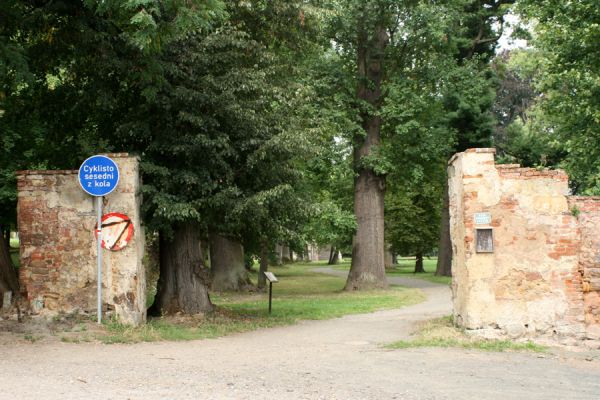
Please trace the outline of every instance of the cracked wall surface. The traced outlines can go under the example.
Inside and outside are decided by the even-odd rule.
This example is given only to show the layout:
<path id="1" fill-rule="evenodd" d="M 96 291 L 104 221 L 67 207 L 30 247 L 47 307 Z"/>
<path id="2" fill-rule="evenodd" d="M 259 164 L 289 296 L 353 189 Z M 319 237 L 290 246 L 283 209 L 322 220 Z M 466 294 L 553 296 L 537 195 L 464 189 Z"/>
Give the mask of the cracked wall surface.
<path id="1" fill-rule="evenodd" d="M 455 322 L 467 329 L 500 332 L 512 337 L 533 336 L 550 336 L 568 341 L 600 340 L 600 197 L 569 197 L 568 177 L 563 171 L 523 168 L 516 164 L 496 165 L 494 159 L 495 149 L 470 149 L 454 156 L 449 163 L 449 181 L 451 232 L 453 251 L 453 301 Z M 478 229 L 493 229 L 493 252 L 476 252 L 475 242 Z"/>

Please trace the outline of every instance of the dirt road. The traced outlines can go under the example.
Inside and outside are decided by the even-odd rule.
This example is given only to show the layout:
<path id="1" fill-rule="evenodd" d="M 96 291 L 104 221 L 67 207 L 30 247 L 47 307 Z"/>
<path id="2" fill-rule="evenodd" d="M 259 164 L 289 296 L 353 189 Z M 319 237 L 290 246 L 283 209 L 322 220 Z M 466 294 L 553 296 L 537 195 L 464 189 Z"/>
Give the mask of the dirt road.
<path id="1" fill-rule="evenodd" d="M 359 399 L 600 399 L 600 361 L 556 354 L 540 355 L 524 353 L 485 353 L 477 351 L 432 349 L 386 350 L 380 344 L 408 337 L 416 321 L 450 314 L 450 293 L 447 287 L 419 280 L 393 278 L 393 282 L 421 288 L 429 297 L 423 303 L 401 309 L 345 317 L 327 321 L 311 321 L 294 326 L 269 329 L 204 341 L 152 343 L 129 345 L 75 344 L 57 343 L 0 347 L 0 399 Z"/>

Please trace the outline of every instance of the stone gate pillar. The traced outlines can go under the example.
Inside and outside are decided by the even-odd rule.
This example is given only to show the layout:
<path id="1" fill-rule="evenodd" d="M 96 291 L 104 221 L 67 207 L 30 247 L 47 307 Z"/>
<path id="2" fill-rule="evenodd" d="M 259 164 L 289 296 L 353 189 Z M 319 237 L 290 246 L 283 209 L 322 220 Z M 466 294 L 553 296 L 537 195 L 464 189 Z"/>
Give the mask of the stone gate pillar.
<path id="1" fill-rule="evenodd" d="M 586 337 L 583 286 L 580 264 L 581 240 L 580 218 L 569 205 L 568 178 L 564 171 L 529 168 L 523 168 L 516 164 L 496 165 L 494 161 L 494 149 L 470 149 L 454 156 L 449 163 L 449 182 L 451 229 L 453 252 L 453 301 L 455 321 L 465 328 L 505 334 L 512 337 L 529 336 L 552 336 L 557 338 L 582 340 Z"/>
<path id="2" fill-rule="evenodd" d="M 20 251 L 21 266 L 19 272 L 22 293 L 34 312 L 47 313 L 95 312 L 97 279 L 96 262 L 96 240 L 94 236 L 96 217 L 93 198 L 84 192 L 78 184 L 78 170 L 44 171 L 30 171 L 17 172 L 18 190 L 18 227 L 21 246 Z M 141 225 L 140 204 L 139 158 L 124 153 L 108 154 L 118 165 L 120 172 L 120 180 L 116 189 L 104 198 L 104 213 L 115 212 L 126 214 L 132 221 L 134 228 L 133 238 L 125 248 L 119 251 L 103 250 L 103 308 L 113 311 L 120 321 L 131 324 L 144 323 L 146 314 L 146 280 L 142 260 L 144 252 L 144 231 Z"/>

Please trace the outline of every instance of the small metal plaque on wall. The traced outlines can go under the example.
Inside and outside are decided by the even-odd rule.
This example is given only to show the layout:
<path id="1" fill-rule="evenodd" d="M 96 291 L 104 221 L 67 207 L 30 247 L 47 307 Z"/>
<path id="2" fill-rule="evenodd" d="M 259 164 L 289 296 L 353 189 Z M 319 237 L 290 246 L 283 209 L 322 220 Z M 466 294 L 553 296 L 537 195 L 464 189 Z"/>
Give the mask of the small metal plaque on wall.
<path id="1" fill-rule="evenodd" d="M 475 225 L 489 225 L 491 222 L 491 214 L 486 212 L 482 213 L 475 213 L 474 217 Z"/>
<path id="2" fill-rule="evenodd" d="M 491 228 L 486 229 L 476 229 L 476 252 L 481 253 L 493 253 L 493 232 Z"/>

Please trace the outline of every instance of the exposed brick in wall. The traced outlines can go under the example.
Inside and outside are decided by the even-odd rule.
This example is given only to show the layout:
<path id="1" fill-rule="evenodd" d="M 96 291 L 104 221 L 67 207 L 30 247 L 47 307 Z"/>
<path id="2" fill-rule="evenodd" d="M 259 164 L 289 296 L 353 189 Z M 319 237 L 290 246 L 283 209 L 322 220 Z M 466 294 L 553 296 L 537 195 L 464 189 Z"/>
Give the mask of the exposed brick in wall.
<path id="1" fill-rule="evenodd" d="M 600 339 L 600 197 L 589 197 L 571 196 L 569 199 L 569 206 L 572 212 L 576 217 L 580 231 L 579 256 L 579 269 L 581 277 L 581 287 L 579 288 L 583 294 L 584 316 L 589 335 L 594 337 Z"/>
<path id="2" fill-rule="evenodd" d="M 18 195 L 18 219 L 21 266 L 19 272 L 23 295 L 29 302 L 33 311 L 49 313 L 82 311 L 95 313 L 97 280 L 96 261 L 96 242 L 94 236 L 96 217 L 93 198 L 83 192 L 78 183 L 77 171 L 19 171 L 17 175 Z M 144 236 L 139 213 L 139 175 L 137 158 L 120 153 L 108 155 L 118 164 L 121 173 L 121 179 L 116 190 L 104 198 L 104 212 L 122 212 L 130 216 L 134 224 L 135 233 L 133 239 L 126 248 L 118 252 L 103 251 L 103 303 L 105 308 L 112 309 L 125 322 L 136 324 L 145 321 L 145 275 L 141 262 L 144 250 Z"/>
<path id="3" fill-rule="evenodd" d="M 546 178 L 563 181 L 568 181 L 568 176 L 563 170 L 554 170 L 530 168 L 524 168 L 517 164 L 499 164 L 495 166 L 501 178 L 518 179 L 535 179 Z"/>
<path id="4" fill-rule="evenodd" d="M 92 303 L 96 287 L 91 284 L 95 279 L 87 274 L 82 275 L 76 270 L 63 277 L 66 271 L 63 265 L 76 265 L 93 258 L 93 248 L 89 244 L 92 239 L 89 233 L 93 227 L 94 212 L 92 199 L 85 201 L 78 207 L 70 207 L 58 204 L 57 191 L 61 191 L 67 181 L 73 180 L 77 171 L 20 171 L 18 175 L 18 189 L 19 193 L 18 216 L 19 234 L 21 245 L 21 257 L 20 280 L 23 293 L 36 309 L 43 305 L 50 310 L 65 311 L 72 309 L 89 309 Z M 61 281 L 69 279 L 82 282 L 71 289 Z M 83 221 L 80 225 L 71 221 Z"/>
<path id="5" fill-rule="evenodd" d="M 464 327 L 486 333 L 499 331 L 514 337 L 525 336 L 549 336 L 565 340 L 600 339 L 600 198 L 569 196 L 568 177 L 564 171 L 523 168 L 516 164 L 494 165 L 494 149 L 471 149 L 453 156 L 449 164 L 451 231 L 453 246 L 453 299 L 455 320 Z M 477 228 L 493 230 L 493 253 L 478 253 L 475 246 Z M 486 225 L 475 225 L 475 213 L 489 213 L 492 221 Z"/>

